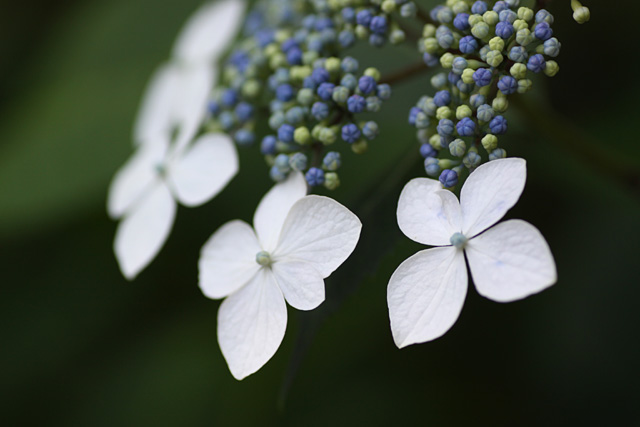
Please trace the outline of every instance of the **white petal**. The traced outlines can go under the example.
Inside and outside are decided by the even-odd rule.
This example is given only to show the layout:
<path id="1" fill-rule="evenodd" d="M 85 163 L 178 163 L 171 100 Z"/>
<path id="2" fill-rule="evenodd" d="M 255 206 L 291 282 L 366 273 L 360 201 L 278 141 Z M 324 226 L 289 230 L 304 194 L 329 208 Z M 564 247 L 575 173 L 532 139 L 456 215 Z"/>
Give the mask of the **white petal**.
<path id="1" fill-rule="evenodd" d="M 405 185 L 398 202 L 397 215 L 398 224 L 402 232 L 411 239 L 420 243 L 428 245 L 449 245 L 452 234 L 461 230 L 460 208 L 456 197 L 449 190 L 443 190 L 439 181 L 425 178 L 415 178 Z"/>
<path id="2" fill-rule="evenodd" d="M 296 202 L 291 209 L 285 221 L 277 247 L 272 254 L 275 260 L 299 260 L 312 264 L 323 277 L 327 277 L 341 265 L 354 250 L 359 238 L 362 225 L 358 217 L 341 204 L 330 198 L 316 195 L 309 195 Z"/>
<path id="3" fill-rule="evenodd" d="M 174 144 L 175 144 L 174 151 L 179 154 L 193 139 L 196 135 L 202 124 L 206 115 L 207 105 L 215 76 L 215 70 L 209 66 L 204 65 L 193 67 L 184 67 L 180 68 L 179 77 L 179 92 L 174 98 L 171 116 L 173 121 L 173 128 L 177 129 Z"/>
<path id="4" fill-rule="evenodd" d="M 207 134 L 202 136 L 180 156 L 175 159 L 169 167 L 169 179 L 178 200 L 185 206 L 197 206 L 209 200 L 221 191 L 238 171 L 238 156 L 234 143 L 227 134 Z"/>
<path id="5" fill-rule="evenodd" d="M 263 249 L 271 253 L 275 249 L 284 222 L 292 206 L 300 199 L 306 195 L 307 189 L 306 182 L 303 175 L 298 172 L 292 172 L 286 180 L 277 184 L 268 191 L 262 199 L 259 204 L 254 215 L 253 222 L 259 240 Z"/>
<path id="6" fill-rule="evenodd" d="M 448 331 L 457 320 L 465 299 L 467 287 L 467 275 L 463 252 L 452 247 L 442 247 L 421 251 L 404 261 L 393 274 L 389 283 L 387 295 L 392 332 L 395 343 L 399 348 L 436 339 Z"/>
<path id="7" fill-rule="evenodd" d="M 173 125 L 171 116 L 173 108 L 173 102 L 180 89 L 179 86 L 180 81 L 177 67 L 170 65 L 166 65 L 159 68 L 152 77 L 148 84 L 139 109 L 134 127 L 134 141 L 136 144 L 147 143 L 152 143 L 157 140 L 168 141 L 170 137 Z"/>
<path id="8" fill-rule="evenodd" d="M 555 283 L 557 279 L 555 263 L 550 250 L 543 236 L 533 225 L 521 220 L 510 220 L 499 224 L 469 241 L 465 249 L 472 277 L 479 294 L 499 302 L 508 302 L 524 298 L 532 294 L 538 293 Z"/>
<path id="9" fill-rule="evenodd" d="M 460 196 L 463 220 L 463 234 L 469 238 L 475 236 L 500 220 L 510 208 L 514 206 L 523 191 L 526 179 L 526 163 L 524 159 L 516 158 L 507 158 L 491 161 L 482 165 L 470 174 L 462 188 Z"/>
<path id="10" fill-rule="evenodd" d="M 287 313 L 285 301 L 281 292 L 274 280 L 273 274 L 267 269 L 262 269 L 249 283 L 223 301 L 218 311 L 218 342 L 232 374 L 236 379 L 240 380 L 260 369 L 275 353 L 283 339 L 286 328 L 287 318 Z"/>
<path id="11" fill-rule="evenodd" d="M 160 182 L 140 200 L 120 223 L 117 230 L 114 243 L 114 250 L 122 272 L 125 277 L 131 280 L 153 260 L 165 242 L 169 234 L 175 218 L 176 204 L 171 195 L 167 186 Z"/>
<path id="12" fill-rule="evenodd" d="M 163 164 L 166 155 L 167 147 L 167 143 L 160 143 L 140 146 L 135 153 L 116 174 L 110 186 L 107 205 L 109 215 L 114 218 L 119 218 L 128 210 L 159 181 L 159 177 L 157 167 Z"/>
<path id="13" fill-rule="evenodd" d="M 199 263 L 199 285 L 203 293 L 210 298 L 222 298 L 236 291 L 254 277 L 261 267 L 256 261 L 256 255 L 261 249 L 253 230 L 245 221 L 235 220 L 223 225 L 213 234 L 202 248 Z"/>
<path id="14" fill-rule="evenodd" d="M 271 267 L 279 287 L 283 293 L 286 300 L 290 305 L 299 310 L 310 310 L 315 308 L 323 302 L 325 298 L 325 291 L 323 277 L 312 265 L 306 262 L 296 261 L 274 262 Z"/>
<path id="15" fill-rule="evenodd" d="M 181 31 L 174 46 L 173 55 L 181 61 L 190 62 L 211 61 L 223 53 L 227 46 L 235 36 L 241 24 L 246 5 L 244 1 L 238 0 L 224 0 L 207 3 L 191 16 Z"/>

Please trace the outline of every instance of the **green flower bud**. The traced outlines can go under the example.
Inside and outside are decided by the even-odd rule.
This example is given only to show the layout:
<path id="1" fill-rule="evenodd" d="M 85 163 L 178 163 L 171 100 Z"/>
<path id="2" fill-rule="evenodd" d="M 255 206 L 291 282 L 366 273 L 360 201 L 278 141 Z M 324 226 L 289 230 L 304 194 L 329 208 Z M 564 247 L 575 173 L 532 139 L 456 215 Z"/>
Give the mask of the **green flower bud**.
<path id="1" fill-rule="evenodd" d="M 241 91 L 243 96 L 251 99 L 256 97 L 260 94 L 261 88 L 261 84 L 258 80 L 250 79 L 245 82 L 242 86 Z"/>
<path id="2" fill-rule="evenodd" d="M 499 113 L 503 113 L 507 111 L 509 104 L 509 103 L 506 97 L 501 93 L 499 93 L 497 97 L 494 99 L 492 103 L 492 107 L 495 111 Z"/>
<path id="3" fill-rule="evenodd" d="M 448 52 L 444 54 L 440 57 L 440 62 L 443 68 L 447 69 L 451 69 L 452 68 L 452 64 L 455 57 L 452 53 Z"/>
<path id="4" fill-rule="evenodd" d="M 436 150 L 438 150 L 442 149 L 441 140 L 441 136 L 437 134 L 435 134 L 430 137 L 429 142 Z"/>
<path id="5" fill-rule="evenodd" d="M 590 11 L 587 7 L 583 6 L 574 7 L 574 5 L 579 5 L 580 3 L 576 1 L 572 1 L 572 7 L 574 11 L 573 18 L 577 23 L 582 24 L 588 22 L 590 19 Z"/>
<path id="6" fill-rule="evenodd" d="M 300 83 L 307 77 L 311 75 L 312 71 L 311 67 L 307 66 L 293 66 L 290 70 L 290 76 L 292 80 L 292 81 Z"/>
<path id="7" fill-rule="evenodd" d="M 498 137 L 492 134 L 487 134 L 482 138 L 481 142 L 486 151 L 489 152 L 493 151 L 498 145 Z"/>
<path id="8" fill-rule="evenodd" d="M 552 77 L 556 75 L 559 71 L 559 66 L 557 62 L 552 60 L 546 62 L 545 68 L 544 72 L 547 76 Z"/>
<path id="9" fill-rule="evenodd" d="M 497 12 L 491 10 L 486 12 L 482 15 L 482 17 L 485 23 L 491 26 L 492 26 L 496 25 L 499 21 L 499 16 Z"/>
<path id="10" fill-rule="evenodd" d="M 335 143 L 337 139 L 337 136 L 335 132 L 330 128 L 325 127 L 320 131 L 319 138 L 318 138 L 323 144 L 328 145 Z"/>
<path id="11" fill-rule="evenodd" d="M 379 81 L 381 76 L 379 70 L 375 68 L 371 67 L 366 69 L 365 68 L 364 74 L 365 76 L 369 76 L 371 77 L 377 82 Z"/>
<path id="12" fill-rule="evenodd" d="M 489 34 L 490 29 L 488 24 L 484 22 L 479 22 L 471 28 L 471 32 L 474 37 L 481 39 L 485 39 Z"/>
<path id="13" fill-rule="evenodd" d="M 533 36 L 530 31 L 529 29 L 521 29 L 516 32 L 516 42 L 522 46 L 526 46 L 532 42 L 533 40 Z"/>
<path id="14" fill-rule="evenodd" d="M 352 144 L 351 143 L 351 148 L 354 153 L 357 154 L 362 154 L 366 152 L 368 148 L 368 143 L 365 139 L 361 139 Z"/>
<path id="15" fill-rule="evenodd" d="M 469 12 L 469 6 L 463 1 L 456 1 L 451 7 L 454 14 L 465 13 Z"/>
<path id="16" fill-rule="evenodd" d="M 503 39 L 499 37 L 493 37 L 489 42 L 489 46 L 492 50 L 503 51 L 505 46 L 505 43 Z"/>
<path id="17" fill-rule="evenodd" d="M 472 27 L 481 22 L 483 22 L 482 16 L 478 14 L 473 14 L 471 15 L 470 16 L 468 22 L 471 27 Z"/>
<path id="18" fill-rule="evenodd" d="M 526 21 L 519 19 L 514 21 L 513 26 L 516 32 L 517 31 L 524 29 L 528 29 L 529 27 L 528 23 Z"/>
<path id="19" fill-rule="evenodd" d="M 436 38 L 430 37 L 424 39 L 423 44 L 424 51 L 427 53 L 433 54 L 437 52 L 440 48 L 440 47 Z"/>
<path id="20" fill-rule="evenodd" d="M 465 142 L 461 139 L 456 139 L 450 143 L 449 146 L 449 150 L 452 156 L 457 157 L 463 157 L 466 151 L 466 146 Z"/>
<path id="21" fill-rule="evenodd" d="M 486 61 L 491 67 L 497 67 L 503 62 L 504 58 L 501 52 L 497 50 L 492 50 L 487 54 Z"/>
<path id="22" fill-rule="evenodd" d="M 511 67 L 510 72 L 510 74 L 515 78 L 519 80 L 525 78 L 527 73 L 527 68 L 525 64 L 521 63 L 516 63 Z"/>
<path id="23" fill-rule="evenodd" d="M 340 183 L 340 181 L 337 173 L 335 172 L 327 172 L 329 173 L 325 173 L 324 178 L 325 178 L 324 185 L 327 189 L 332 190 L 334 190 L 339 187 Z"/>
<path id="24" fill-rule="evenodd" d="M 469 84 L 473 84 L 474 82 L 473 75 L 475 71 L 473 68 L 466 68 L 463 72 L 461 78 L 464 83 Z"/>
<path id="25" fill-rule="evenodd" d="M 389 39 L 392 44 L 399 44 L 405 41 L 406 37 L 406 36 L 405 32 L 399 29 L 395 29 L 393 30 L 392 30 L 389 36 Z"/>
<path id="26" fill-rule="evenodd" d="M 518 81 L 518 87 L 517 92 L 521 94 L 523 94 L 531 90 L 533 82 L 529 79 L 522 79 Z"/>
<path id="27" fill-rule="evenodd" d="M 436 111 L 436 117 L 438 120 L 445 119 L 450 119 L 453 115 L 453 113 L 450 108 L 446 106 L 441 106 L 443 107 L 439 107 Z"/>
<path id="28" fill-rule="evenodd" d="M 264 48 L 264 52 L 267 57 L 270 57 L 279 52 L 280 52 L 280 48 L 277 44 L 273 43 L 271 43 Z"/>
<path id="29" fill-rule="evenodd" d="M 456 117 L 459 121 L 460 120 L 467 117 L 471 117 L 473 113 L 471 108 L 467 105 L 460 105 L 456 110 Z"/>
<path id="30" fill-rule="evenodd" d="M 304 51 L 302 61 L 304 65 L 310 66 L 317 60 L 319 56 L 318 52 L 314 51 Z"/>
<path id="31" fill-rule="evenodd" d="M 281 67 L 285 67 L 288 63 L 286 57 L 283 53 L 277 53 L 270 57 L 269 64 L 272 69 L 276 69 Z"/>
<path id="32" fill-rule="evenodd" d="M 396 10 L 396 4 L 394 0 L 384 0 L 382 4 L 381 8 L 384 13 L 389 14 Z"/>
<path id="33" fill-rule="evenodd" d="M 426 24 L 423 28 L 423 32 L 422 34 L 424 38 L 431 38 L 435 36 L 436 31 L 436 27 L 432 24 Z"/>
<path id="34" fill-rule="evenodd" d="M 339 58 L 333 57 L 329 57 L 325 62 L 325 69 L 330 72 L 328 73 L 335 74 L 339 72 L 341 68 L 341 61 Z"/>
<path id="35" fill-rule="evenodd" d="M 294 132 L 294 141 L 298 143 L 299 144 L 304 145 L 310 143 L 311 139 L 311 135 L 307 127 L 301 126 L 303 127 L 298 127 Z"/>
<path id="36" fill-rule="evenodd" d="M 517 15 L 520 20 L 529 21 L 530 21 L 534 18 L 534 14 L 535 15 L 533 10 L 527 7 L 520 7 L 517 11 Z"/>
<path id="37" fill-rule="evenodd" d="M 442 169 L 448 169 L 457 164 L 459 162 L 454 161 L 450 159 L 439 159 L 438 164 Z"/>
<path id="38" fill-rule="evenodd" d="M 355 34 L 357 38 L 363 40 L 363 39 L 367 39 L 369 36 L 369 29 L 361 25 L 357 25 L 355 29 Z"/>
<path id="39" fill-rule="evenodd" d="M 317 125 L 315 125 L 311 132 L 311 135 L 314 140 L 318 140 L 320 139 L 320 135 L 323 129 L 327 128 L 326 127 L 319 124 Z"/>

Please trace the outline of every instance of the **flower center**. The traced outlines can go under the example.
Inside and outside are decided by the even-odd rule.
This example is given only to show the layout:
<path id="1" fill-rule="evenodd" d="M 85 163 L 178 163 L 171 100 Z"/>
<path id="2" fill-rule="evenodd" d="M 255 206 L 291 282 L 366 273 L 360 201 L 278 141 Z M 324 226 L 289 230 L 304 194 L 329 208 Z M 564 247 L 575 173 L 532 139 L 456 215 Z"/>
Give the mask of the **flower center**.
<path id="1" fill-rule="evenodd" d="M 265 251 L 261 251 L 256 254 L 256 261 L 259 265 L 264 266 L 269 266 L 272 262 L 272 260 L 269 253 Z"/>
<path id="2" fill-rule="evenodd" d="M 166 175 L 167 169 L 165 164 L 163 163 L 157 163 L 156 165 L 155 163 L 154 169 L 159 176 L 163 177 Z"/>
<path id="3" fill-rule="evenodd" d="M 455 247 L 459 249 L 463 249 L 468 241 L 468 239 L 461 233 L 457 232 L 452 235 L 450 239 L 450 243 Z"/>

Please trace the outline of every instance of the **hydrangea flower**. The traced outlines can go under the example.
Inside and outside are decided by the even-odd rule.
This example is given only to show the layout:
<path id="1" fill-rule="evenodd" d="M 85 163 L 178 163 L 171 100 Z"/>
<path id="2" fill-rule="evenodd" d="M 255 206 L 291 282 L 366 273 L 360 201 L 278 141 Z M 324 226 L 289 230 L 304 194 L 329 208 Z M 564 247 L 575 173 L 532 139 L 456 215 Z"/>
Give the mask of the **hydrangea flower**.
<path id="1" fill-rule="evenodd" d="M 199 286 L 206 296 L 215 299 L 225 298 L 218 311 L 218 341 L 233 377 L 240 380 L 260 369 L 275 353 L 284 336 L 287 320 L 286 302 L 298 310 L 311 310 L 324 301 L 324 279 L 340 266 L 354 250 L 360 235 L 361 223 L 355 215 L 339 203 L 327 197 L 306 194 L 307 185 L 301 172 L 292 172 L 286 180 L 277 184 L 263 197 L 256 210 L 253 221 L 254 228 L 240 220 L 231 221 L 220 227 L 210 238 L 202 249 L 199 264 Z"/>
<path id="2" fill-rule="evenodd" d="M 186 206 L 192 207 L 200 205 L 211 199 L 222 190 L 238 170 L 238 156 L 231 138 L 225 134 L 207 134 L 197 139 L 189 148 L 171 150 L 167 140 L 140 146 L 132 157 L 115 175 L 110 188 L 108 200 L 108 212 L 113 219 L 123 218 L 117 229 L 114 244 L 114 249 L 121 271 L 125 277 L 131 280 L 153 260 L 167 239 L 174 221 L 176 210 L 176 200 Z"/>
<path id="3" fill-rule="evenodd" d="M 171 60 L 156 71 L 145 91 L 134 127 L 134 143 L 139 144 L 152 143 L 169 137 L 177 129 L 175 138 L 178 148 L 182 148 L 194 138 L 205 116 L 208 99 L 217 75 L 215 63 L 236 34 L 242 22 L 245 9 L 245 2 L 236 0 L 225 0 L 204 4 L 187 22 L 177 38 L 173 48 Z"/>
<path id="4" fill-rule="evenodd" d="M 399 200 L 397 212 L 398 224 L 403 233 L 413 240 L 423 244 L 437 246 L 417 253 L 403 262 L 392 275 L 388 288 L 389 313 L 394 341 L 399 348 L 435 339 L 443 335 L 457 320 L 466 296 L 468 279 L 465 255 L 478 293 L 497 302 L 515 301 L 541 291 L 555 283 L 557 278 L 554 259 L 544 238 L 534 226 L 522 220 L 509 220 L 494 226 L 517 201 L 522 193 L 526 178 L 526 163 L 522 158 L 497 159 L 480 166 L 471 173 L 461 190 L 460 203 L 452 192 L 443 189 L 438 181 L 425 178 L 414 179 L 405 186 Z"/>

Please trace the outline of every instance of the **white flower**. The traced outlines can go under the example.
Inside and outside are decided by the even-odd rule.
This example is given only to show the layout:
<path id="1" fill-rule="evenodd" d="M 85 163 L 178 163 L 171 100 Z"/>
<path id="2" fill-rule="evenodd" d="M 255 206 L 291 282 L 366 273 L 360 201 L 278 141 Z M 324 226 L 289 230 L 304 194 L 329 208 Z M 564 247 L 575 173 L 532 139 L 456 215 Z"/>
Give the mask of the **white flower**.
<path id="1" fill-rule="evenodd" d="M 139 144 L 151 143 L 171 137 L 172 133 L 177 130 L 175 140 L 178 150 L 189 143 L 195 136 L 206 114 L 206 106 L 217 75 L 216 62 L 236 35 L 244 15 L 246 3 L 240 0 L 225 0 L 205 4 L 190 18 L 178 36 L 173 49 L 171 60 L 156 71 L 145 91 L 134 127 L 134 143 Z"/>
<path id="2" fill-rule="evenodd" d="M 362 225 L 355 215 L 342 205 L 330 198 L 313 195 L 306 196 L 306 184 L 302 174 L 295 172 L 285 181 L 274 186 L 263 198 L 258 206 L 253 219 L 255 231 L 245 222 L 237 220 L 226 223 L 215 232 L 203 247 L 199 264 L 200 288 L 207 297 L 217 299 L 227 297 L 220 306 L 218 314 L 218 343 L 233 375 L 238 381 L 257 371 L 274 355 L 284 336 L 287 320 L 286 300 L 293 307 L 302 310 L 311 310 L 324 301 L 324 279 L 340 266 L 356 247 Z"/>
<path id="3" fill-rule="evenodd" d="M 238 162 L 237 153 L 230 137 L 224 134 L 206 134 L 195 141 L 191 146 L 178 150 L 174 149 L 170 150 L 168 140 L 140 146 L 135 154 L 116 174 L 110 188 L 108 203 L 109 214 L 114 218 L 123 218 L 117 229 L 114 245 L 114 250 L 123 275 L 132 280 L 156 256 L 168 236 L 174 221 L 176 210 L 176 200 L 186 206 L 197 206 L 209 200 L 222 190 L 238 170 Z"/>
<path id="4" fill-rule="evenodd" d="M 409 238 L 420 243 L 439 247 L 421 251 L 404 261 L 392 275 L 388 288 L 388 303 L 393 338 L 398 347 L 429 341 L 442 336 L 457 320 L 466 296 L 468 278 L 465 260 L 466 255 L 473 280 L 479 294 L 499 302 L 508 302 L 520 299 L 541 291 L 557 282 L 555 263 L 545 239 L 533 225 L 521 220 L 508 220 L 488 230 L 517 202 L 523 190 L 526 178 L 526 164 L 523 159 L 509 158 L 492 161 L 477 168 L 468 178 L 461 190 L 460 203 L 452 192 L 443 189 L 438 181 L 422 178 L 412 180 L 404 188 L 399 200 L 397 214 L 399 227 Z"/>

